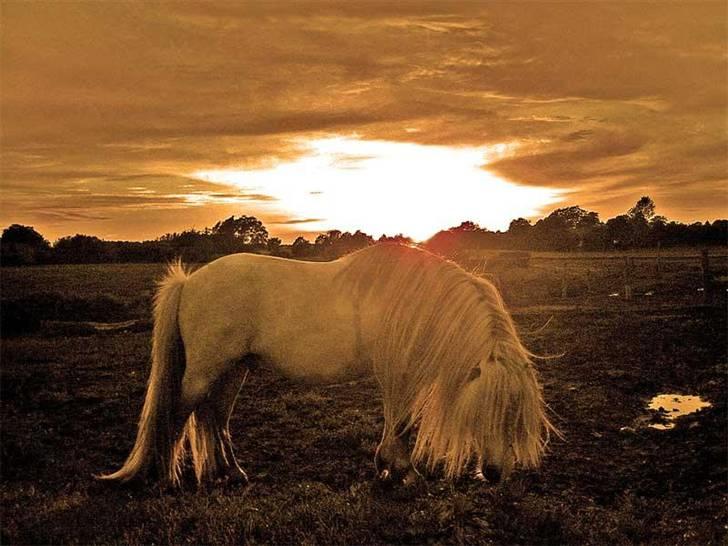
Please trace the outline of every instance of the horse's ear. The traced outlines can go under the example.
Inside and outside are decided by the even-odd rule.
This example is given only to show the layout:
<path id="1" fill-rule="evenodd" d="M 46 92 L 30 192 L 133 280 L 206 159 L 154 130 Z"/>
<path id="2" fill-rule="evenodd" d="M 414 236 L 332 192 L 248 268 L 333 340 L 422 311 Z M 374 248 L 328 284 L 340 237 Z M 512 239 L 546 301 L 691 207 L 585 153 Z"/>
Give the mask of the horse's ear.
<path id="1" fill-rule="evenodd" d="M 471 382 L 480 377 L 481 374 L 481 370 L 478 364 L 477 366 L 472 367 L 468 376 L 467 382 Z"/>

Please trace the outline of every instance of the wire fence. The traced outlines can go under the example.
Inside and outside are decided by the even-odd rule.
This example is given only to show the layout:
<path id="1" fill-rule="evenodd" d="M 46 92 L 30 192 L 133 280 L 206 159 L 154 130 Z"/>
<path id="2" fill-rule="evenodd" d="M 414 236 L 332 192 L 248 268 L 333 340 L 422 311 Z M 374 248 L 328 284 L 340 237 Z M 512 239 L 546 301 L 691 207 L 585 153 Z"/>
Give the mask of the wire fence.
<path id="1" fill-rule="evenodd" d="M 453 258 L 463 267 L 492 281 L 500 290 L 508 302 L 517 305 L 527 305 L 569 300 L 595 301 L 604 298 L 628 301 L 650 298 L 655 301 L 679 301 L 687 304 L 710 305 L 725 305 L 728 285 L 728 252 L 699 249 L 689 253 L 609 254 L 533 253 L 519 251 L 485 252 L 469 251 Z"/>

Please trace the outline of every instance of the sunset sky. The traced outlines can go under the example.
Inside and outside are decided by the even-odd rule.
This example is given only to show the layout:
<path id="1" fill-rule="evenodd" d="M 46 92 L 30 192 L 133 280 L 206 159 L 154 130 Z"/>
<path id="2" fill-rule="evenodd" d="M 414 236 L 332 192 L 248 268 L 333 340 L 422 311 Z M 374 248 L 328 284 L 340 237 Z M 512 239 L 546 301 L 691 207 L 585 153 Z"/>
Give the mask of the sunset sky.
<path id="1" fill-rule="evenodd" d="M 0 228 L 16 222 L 34 226 L 49 239 L 82 232 L 110 239 L 148 239 L 167 232 L 208 226 L 231 214 L 257 215 L 273 234 L 289 240 L 297 234 L 334 228 L 393 234 L 401 232 L 420 239 L 467 219 L 500 230 L 517 216 L 537 218 L 560 206 L 578 204 L 608 218 L 625 211 L 643 195 L 651 195 L 664 216 L 687 222 L 728 216 L 728 48 L 726 3 L 667 3 L 285 2 L 1 2 Z"/>

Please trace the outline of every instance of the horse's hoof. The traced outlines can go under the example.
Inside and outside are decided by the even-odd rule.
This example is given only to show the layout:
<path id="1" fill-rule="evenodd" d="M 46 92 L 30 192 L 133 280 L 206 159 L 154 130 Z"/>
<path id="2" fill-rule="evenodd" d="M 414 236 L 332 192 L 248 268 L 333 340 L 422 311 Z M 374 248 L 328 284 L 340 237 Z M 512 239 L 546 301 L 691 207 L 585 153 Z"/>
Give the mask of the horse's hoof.
<path id="1" fill-rule="evenodd" d="M 414 468 L 411 468 L 406 475 L 402 480 L 402 485 L 406 487 L 412 486 L 416 484 L 420 477 L 420 476 Z"/>
<path id="2" fill-rule="evenodd" d="M 248 484 L 249 480 L 247 475 L 241 468 L 230 468 L 211 483 L 215 486 L 227 487 L 236 486 L 244 486 Z"/>
<path id="3" fill-rule="evenodd" d="M 390 481 L 391 479 L 391 474 L 389 470 L 390 469 L 384 469 L 379 473 L 378 477 L 381 481 L 386 482 Z"/>
<path id="4" fill-rule="evenodd" d="M 473 473 L 473 478 L 474 480 L 482 482 L 486 482 L 487 480 L 482 470 L 477 471 Z"/>
<path id="5" fill-rule="evenodd" d="M 240 468 L 237 468 L 230 471 L 227 476 L 227 483 L 231 485 L 246 485 L 249 483 L 249 479 L 246 473 Z"/>

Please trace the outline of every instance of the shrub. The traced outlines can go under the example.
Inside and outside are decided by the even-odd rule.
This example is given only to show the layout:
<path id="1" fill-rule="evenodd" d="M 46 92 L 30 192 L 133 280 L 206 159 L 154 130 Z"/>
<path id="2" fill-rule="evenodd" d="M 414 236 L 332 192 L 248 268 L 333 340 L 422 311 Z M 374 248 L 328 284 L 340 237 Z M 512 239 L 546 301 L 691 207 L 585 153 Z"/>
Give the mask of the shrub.
<path id="1" fill-rule="evenodd" d="M 26 306 L 19 302 L 10 301 L 4 302 L 0 305 L 0 336 L 5 337 L 32 333 L 37 332 L 40 328 L 40 319 Z"/>

